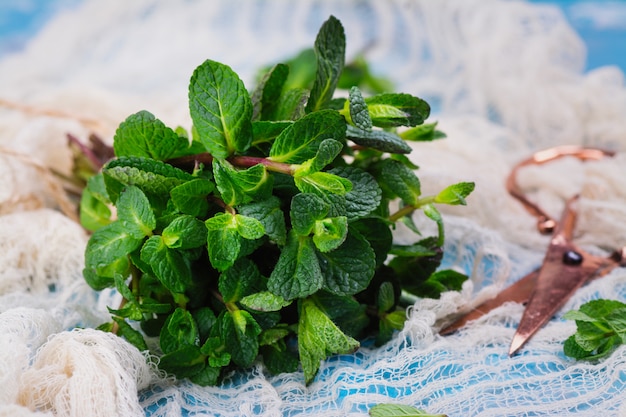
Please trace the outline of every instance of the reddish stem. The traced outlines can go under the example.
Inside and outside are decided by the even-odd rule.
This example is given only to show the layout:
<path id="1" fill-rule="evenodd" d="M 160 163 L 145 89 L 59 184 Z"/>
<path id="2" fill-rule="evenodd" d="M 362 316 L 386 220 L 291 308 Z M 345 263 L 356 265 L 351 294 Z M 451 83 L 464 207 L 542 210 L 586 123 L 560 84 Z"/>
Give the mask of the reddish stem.
<path id="1" fill-rule="evenodd" d="M 232 156 L 226 159 L 235 166 L 248 168 L 258 164 L 262 164 L 270 171 L 282 173 L 292 176 L 294 171 L 292 165 L 284 163 L 275 162 L 263 157 L 243 156 Z M 211 164 L 213 160 L 213 156 L 208 153 L 201 153 L 201 154 L 185 156 L 172 159 L 168 161 L 171 165 L 179 167 L 192 167 L 199 163 L 207 165 Z"/>
<path id="2" fill-rule="evenodd" d="M 255 165 L 261 164 L 265 166 L 268 170 L 275 172 L 283 173 L 289 175 L 293 175 L 294 171 L 292 165 L 284 163 L 276 162 L 270 160 L 266 158 L 259 157 L 245 156 L 233 156 L 228 159 L 233 165 L 243 167 L 251 167 Z"/>

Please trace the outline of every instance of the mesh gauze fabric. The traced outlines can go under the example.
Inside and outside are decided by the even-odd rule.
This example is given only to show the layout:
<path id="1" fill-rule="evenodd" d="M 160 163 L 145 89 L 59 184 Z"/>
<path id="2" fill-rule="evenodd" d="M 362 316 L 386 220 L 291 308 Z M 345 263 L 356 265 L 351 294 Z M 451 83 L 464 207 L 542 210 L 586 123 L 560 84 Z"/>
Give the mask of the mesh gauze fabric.
<path id="1" fill-rule="evenodd" d="M 626 272 L 622 268 L 582 288 L 518 356 L 508 358 L 508 347 L 523 306 L 506 304 L 454 335 L 440 338 L 436 332 L 456 311 L 470 308 L 539 265 L 549 238 L 536 234 L 534 219 L 506 194 L 503 181 L 514 163 L 545 147 L 566 144 L 606 147 L 621 152 L 626 148 L 626 91 L 623 73 L 609 66 L 584 74 L 585 50 L 582 42 L 557 9 L 544 5 L 502 0 L 388 0 L 214 1 L 84 0 L 77 8 L 60 13 L 34 38 L 25 50 L 0 60 L 0 372 L 0 412 L 0 416 L 288 416 L 364 416 L 372 405 L 385 402 L 409 404 L 451 416 L 568 416 L 626 415 L 626 349 L 620 348 L 598 364 L 575 362 L 562 355 L 562 341 L 574 331 L 574 323 L 560 319 L 562 313 L 598 296 L 626 301 Z M 95 294 L 81 279 L 86 232 L 59 211 L 57 191 L 37 165 L 66 174 L 72 165 L 64 134 L 70 133 L 84 140 L 93 131 L 110 142 L 120 120 L 141 109 L 149 110 L 170 126 L 189 126 L 186 91 L 192 70 L 207 58 L 229 64 L 252 88 L 257 68 L 311 46 L 318 27 L 332 13 L 341 20 L 346 30 L 349 59 L 364 51 L 375 72 L 392 78 L 396 89 L 426 98 L 435 106 L 432 118 L 449 137 L 441 141 L 416 145 L 410 157 L 422 168 L 418 171 L 425 195 L 457 181 L 476 181 L 477 187 L 465 207 L 442 207 L 446 223 L 446 265 L 471 274 L 461 293 L 445 293 L 440 300 L 419 300 L 408 312 L 406 328 L 384 347 L 374 349 L 367 341 L 356 354 L 335 356 L 323 363 L 316 381 L 306 387 L 300 372 L 269 377 L 261 367 L 227 376 L 222 386 L 205 388 L 165 378 L 148 365 L 145 357 L 121 339 L 89 329 L 107 320 L 107 308 L 120 302 L 114 291 Z M 576 240 L 585 249 L 602 255 L 626 242 L 626 159 L 620 152 L 614 158 L 586 163 L 567 159 L 520 172 L 519 183 L 553 215 L 558 216 L 567 197 L 581 193 Z M 417 215 L 416 223 L 427 232 L 432 225 Z M 405 242 L 410 236 L 399 227 L 396 239 Z"/>

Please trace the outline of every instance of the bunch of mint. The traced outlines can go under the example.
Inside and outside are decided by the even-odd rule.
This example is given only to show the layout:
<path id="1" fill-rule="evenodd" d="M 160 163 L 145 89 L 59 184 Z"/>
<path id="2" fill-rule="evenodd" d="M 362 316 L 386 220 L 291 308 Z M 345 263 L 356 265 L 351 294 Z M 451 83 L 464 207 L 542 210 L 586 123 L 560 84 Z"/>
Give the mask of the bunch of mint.
<path id="1" fill-rule="evenodd" d="M 332 16 L 322 25 L 314 44 L 315 70 L 312 81 L 293 82 L 289 65 L 279 64 L 269 69 L 251 94 L 230 67 L 208 59 L 193 72 L 189 87 L 189 105 L 193 126 L 190 133 L 181 128 L 172 129 L 144 110 L 130 116 L 118 127 L 114 139 L 115 156 L 89 179 L 81 200 L 82 225 L 93 232 L 86 248 L 84 277 L 93 289 L 116 288 L 124 299 L 120 306 L 111 309 L 112 321 L 99 327 L 122 336 L 142 350 L 149 348 L 144 337 L 158 337 L 161 369 L 204 386 L 218 383 L 226 371 L 249 367 L 259 359 L 271 373 L 290 372 L 302 367 L 307 384 L 313 379 L 322 360 L 333 354 L 354 352 L 363 338 L 373 336 L 380 345 L 404 325 L 406 307 L 418 297 L 438 297 L 442 291 L 459 289 L 466 276 L 451 270 L 439 270 L 444 240 L 442 217 L 434 204 L 465 204 L 465 197 L 475 188 L 473 183 L 453 184 L 435 195 L 423 196 L 414 167 L 405 155 L 412 150 L 405 140 L 430 140 L 440 136 L 435 123 L 423 124 L 431 109 L 425 101 L 407 94 L 379 93 L 366 98 L 356 84 L 341 98 L 335 98 L 335 89 L 347 80 L 369 81 L 373 78 L 345 71 L 345 35 L 341 23 Z M 418 208 L 438 225 L 438 235 L 422 238 L 410 216 Z M 417 233 L 416 243 L 402 246 L 393 244 L 392 230 L 400 220 Z M 392 213 L 392 201 L 400 207 Z"/>

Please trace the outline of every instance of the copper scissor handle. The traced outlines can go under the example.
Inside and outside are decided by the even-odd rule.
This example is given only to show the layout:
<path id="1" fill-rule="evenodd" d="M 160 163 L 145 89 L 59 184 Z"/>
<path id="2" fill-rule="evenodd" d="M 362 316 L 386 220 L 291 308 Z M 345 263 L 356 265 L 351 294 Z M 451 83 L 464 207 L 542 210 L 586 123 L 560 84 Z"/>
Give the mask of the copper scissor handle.
<path id="1" fill-rule="evenodd" d="M 537 218 L 537 228 L 541 234 L 553 234 L 541 268 L 530 273 L 499 293 L 496 297 L 483 303 L 442 330 L 440 334 L 448 334 L 507 302 L 518 302 L 527 304 L 525 311 L 510 348 L 509 355 L 513 354 L 523 346 L 526 341 L 556 313 L 570 296 L 581 286 L 588 281 L 605 275 L 615 267 L 626 265 L 626 247 L 616 251 L 608 258 L 591 255 L 578 248 L 571 240 L 576 219 L 576 212 L 574 208 L 579 196 L 574 196 L 567 201 L 561 218 L 558 223 L 537 205 L 528 199 L 517 184 L 516 178 L 518 170 L 529 165 L 540 165 L 559 158 L 570 156 L 576 157 L 581 160 L 595 160 L 614 155 L 612 151 L 574 146 L 561 146 L 540 151 L 514 166 L 506 181 L 506 188 L 512 196 L 522 203 L 526 210 Z"/>
<path id="2" fill-rule="evenodd" d="M 522 168 L 531 165 L 541 165 L 557 159 L 570 156 L 575 157 L 583 161 L 590 160 L 598 160 L 608 156 L 614 156 L 616 152 L 594 148 L 588 148 L 572 145 L 567 145 L 547 149 L 537 152 L 527 159 L 520 162 L 514 166 L 506 180 L 506 188 L 510 195 L 520 201 L 527 211 L 538 219 L 537 224 L 538 231 L 542 234 L 550 234 L 554 232 L 557 222 L 536 204 L 528 199 L 517 184 L 517 173 Z"/>

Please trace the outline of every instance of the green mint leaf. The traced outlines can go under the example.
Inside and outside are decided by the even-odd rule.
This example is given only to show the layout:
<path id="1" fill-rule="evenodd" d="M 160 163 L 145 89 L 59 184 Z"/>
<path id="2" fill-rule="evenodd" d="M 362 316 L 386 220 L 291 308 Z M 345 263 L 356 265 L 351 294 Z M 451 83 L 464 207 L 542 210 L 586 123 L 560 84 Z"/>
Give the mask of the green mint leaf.
<path id="1" fill-rule="evenodd" d="M 237 74 L 228 66 L 211 60 L 207 60 L 194 71 L 191 78 L 189 88 L 189 102 L 191 118 L 199 136 L 199 140 L 212 155 L 217 158 L 225 158 L 236 152 L 244 152 L 249 148 L 252 138 L 251 118 L 252 114 L 252 104 L 245 86 Z"/>
<path id="2" fill-rule="evenodd" d="M 265 233 L 264 227 L 260 221 L 254 218 L 238 214 L 234 216 L 237 232 L 244 238 L 250 240 L 258 239 L 262 237 Z"/>
<path id="3" fill-rule="evenodd" d="M 392 154 L 389 156 L 391 160 L 392 159 L 396 160 L 406 166 L 411 170 L 415 170 L 419 169 L 419 166 L 413 163 L 406 155 L 402 154 L 399 154 L 395 153 L 397 154 Z"/>
<path id="4" fill-rule="evenodd" d="M 595 318 L 594 318 L 579 310 L 572 310 L 567 312 L 563 315 L 563 319 L 590 322 L 595 322 L 599 320 Z"/>
<path id="5" fill-rule="evenodd" d="M 172 305 L 168 303 L 161 303 L 156 300 L 152 299 L 148 297 L 143 297 L 141 300 L 141 311 L 145 314 L 166 314 L 170 313 L 172 309 Z"/>
<path id="6" fill-rule="evenodd" d="M 374 130 L 366 131 L 354 126 L 348 125 L 346 132 L 346 138 L 359 145 L 385 152 L 396 154 L 409 154 L 413 149 L 400 137 L 394 133 L 382 130 Z"/>
<path id="7" fill-rule="evenodd" d="M 297 188 L 303 193 L 312 193 L 322 197 L 325 197 L 328 193 L 343 196 L 352 189 L 352 183 L 348 180 L 337 175 L 326 172 L 314 172 L 303 175 L 294 174 L 294 181 Z"/>
<path id="8" fill-rule="evenodd" d="M 141 288 L 139 291 L 140 299 L 138 300 L 131 290 L 126 282 L 126 278 L 119 274 L 116 274 L 114 278 L 115 283 L 115 287 L 125 300 L 127 301 L 125 305 L 119 309 L 112 309 L 108 306 L 107 308 L 111 314 L 137 321 L 143 320 L 145 314 L 167 314 L 171 312 L 172 308 L 171 304 L 167 303 L 161 303 L 147 296 L 143 296 Z"/>
<path id="9" fill-rule="evenodd" d="M 384 313 L 390 311 L 394 307 L 396 303 L 395 296 L 395 290 L 393 284 L 387 281 L 382 283 L 378 290 L 376 301 L 377 308 L 379 313 Z"/>
<path id="10" fill-rule="evenodd" d="M 124 298 L 128 301 L 135 301 L 136 299 L 132 292 L 129 288 L 126 282 L 126 277 L 125 277 L 117 273 L 114 277 L 115 287 L 120 294 Z"/>
<path id="11" fill-rule="evenodd" d="M 387 265 L 393 269 L 399 281 L 402 289 L 415 295 L 420 296 L 421 284 L 433 274 L 441 264 L 443 255 L 443 251 L 437 243 L 437 238 L 431 237 L 427 237 L 410 248 L 421 248 L 415 250 L 415 253 L 411 253 L 407 256 L 395 256 Z M 397 247 L 394 247 L 390 253 L 395 254 Z"/>
<path id="12" fill-rule="evenodd" d="M 426 297 L 436 299 L 440 298 L 442 293 L 448 291 L 459 291 L 462 289 L 462 285 L 468 278 L 466 275 L 453 270 L 439 270 L 434 273 L 425 281 L 424 281 L 420 287 L 419 292 L 422 297 Z"/>
<path id="13" fill-rule="evenodd" d="M 126 259 L 127 255 L 139 248 L 144 239 L 137 238 L 127 230 L 121 222 L 116 221 L 99 229 L 90 237 L 85 250 L 85 261 L 87 269 L 92 269 L 97 270 L 101 276 L 104 269 L 122 258 Z M 112 278 L 114 274 L 106 275 Z"/>
<path id="14" fill-rule="evenodd" d="M 248 315 L 242 314 L 241 310 L 235 309 L 230 312 L 230 316 L 235 326 L 241 333 L 245 332 L 247 325 L 249 321 L 252 317 L 248 312 L 244 312 Z"/>
<path id="15" fill-rule="evenodd" d="M 421 184 L 414 172 L 399 162 L 391 159 L 386 159 L 383 163 L 381 171 L 381 178 L 384 182 L 385 186 L 401 199 L 406 205 L 416 205 L 421 194 Z"/>
<path id="16" fill-rule="evenodd" d="M 202 386 L 211 386 L 216 385 L 219 379 L 220 373 L 219 367 L 215 367 L 210 365 L 207 365 L 200 371 L 189 377 L 189 380 L 193 383 Z"/>
<path id="17" fill-rule="evenodd" d="M 99 275 L 95 268 L 84 268 L 82 272 L 84 278 L 86 282 L 92 289 L 97 290 L 102 290 L 106 288 L 114 287 L 114 281 L 112 277 Z"/>
<path id="18" fill-rule="evenodd" d="M 370 91 L 373 93 L 380 93 L 393 90 L 393 83 L 388 79 L 376 76 L 372 72 L 367 61 L 362 53 L 360 53 L 350 62 L 345 66 L 338 84 L 338 88 L 348 89 L 352 86 L 358 86 L 364 90 Z"/>
<path id="19" fill-rule="evenodd" d="M 207 246 L 210 261 L 213 267 L 219 271 L 224 271 L 231 267 L 239 257 L 244 243 L 244 239 L 252 240 L 261 238 L 264 233 L 263 225 L 256 219 L 238 214 L 220 213 L 206 220 L 205 223 L 208 231 L 207 236 Z"/>
<path id="20" fill-rule="evenodd" d="M 171 189 L 170 194 L 172 202 L 176 208 L 182 213 L 197 217 L 201 217 L 205 215 L 208 209 L 207 197 L 215 188 L 213 182 L 201 178 L 197 178 L 183 183 Z"/>
<path id="21" fill-rule="evenodd" d="M 424 257 L 433 256 L 438 253 L 437 248 L 431 245 L 420 242 L 415 244 L 407 245 L 393 245 L 389 253 L 401 257 Z M 430 239 L 428 241 L 424 243 L 430 243 Z"/>
<path id="22" fill-rule="evenodd" d="M 187 249 L 196 248 L 202 246 L 206 243 L 207 235 L 207 230 L 203 222 L 192 216 L 188 215 L 182 215 L 175 218 L 162 232 L 162 239 L 166 246 L 173 249 Z"/>
<path id="23" fill-rule="evenodd" d="M 348 99 L 341 97 L 335 97 L 327 104 L 327 108 L 335 110 L 341 113 L 349 124 L 349 108 L 347 108 L 348 104 Z"/>
<path id="24" fill-rule="evenodd" d="M 259 337 L 259 342 L 260 346 L 275 345 L 291 333 L 285 324 L 280 324 L 275 327 L 263 330 Z"/>
<path id="25" fill-rule="evenodd" d="M 289 306 L 292 302 L 284 299 L 284 298 L 269 291 L 263 291 L 252 294 L 242 297 L 239 301 L 245 307 L 252 310 L 264 312 L 279 311 L 283 308 Z"/>
<path id="26" fill-rule="evenodd" d="M 314 194 L 308 193 L 301 193 L 296 195 L 292 198 L 290 210 L 291 225 L 295 233 L 301 236 L 308 236 L 313 230 L 317 221 L 325 218 L 329 210 L 329 205 L 321 198 Z"/>
<path id="27" fill-rule="evenodd" d="M 183 293 L 192 283 L 190 262 L 185 258 L 181 252 L 175 249 L 171 249 L 166 245 L 162 236 L 155 235 L 149 238 L 142 247 L 140 257 L 143 262 L 149 264 L 156 278 L 169 290 L 174 293 Z"/>
<path id="28" fill-rule="evenodd" d="M 347 102 L 350 118 L 350 122 L 363 131 L 371 131 L 372 127 L 372 122 L 365 99 L 364 100 L 358 87 L 354 86 L 349 89 L 349 98 Z"/>
<path id="29" fill-rule="evenodd" d="M 104 226 L 111 223 L 111 211 L 107 205 L 97 198 L 94 195 L 89 189 L 89 186 L 83 189 L 80 202 L 80 211 L 79 213 L 81 225 L 86 229 L 93 232 Z"/>
<path id="30" fill-rule="evenodd" d="M 375 178 L 367 172 L 355 167 L 347 166 L 332 169 L 327 172 L 337 175 L 350 181 L 352 185 L 351 189 L 345 196 L 346 216 L 350 220 L 366 216 L 378 208 L 381 202 L 382 196 L 382 191 Z"/>
<path id="31" fill-rule="evenodd" d="M 178 350 L 167 353 L 160 357 L 159 362 L 159 367 L 169 373 L 174 375 L 178 378 L 190 378 L 202 372 L 206 367 L 204 355 L 203 357 L 198 346 L 186 345 L 178 349 Z"/>
<path id="32" fill-rule="evenodd" d="M 315 221 L 313 231 L 313 241 L 315 245 L 320 252 L 328 252 L 333 250 L 340 246 L 346 239 L 348 231 L 348 222 L 347 217 L 343 216 L 337 217 L 327 218 Z"/>
<path id="33" fill-rule="evenodd" d="M 369 409 L 369 415 L 372 417 L 447 417 L 443 414 L 432 414 L 420 409 L 411 406 L 398 404 L 379 404 Z"/>
<path id="34" fill-rule="evenodd" d="M 236 310 L 232 312 L 227 312 L 221 316 L 222 330 L 223 336 L 234 363 L 242 367 L 250 367 L 258 355 L 259 347 L 258 340 L 258 336 L 261 332 L 261 328 L 254 319 L 248 312 L 241 310 Z"/>
<path id="35" fill-rule="evenodd" d="M 208 338 L 202 347 L 201 350 L 202 353 L 208 356 L 208 362 L 211 367 L 215 367 L 217 368 L 229 365 L 231 360 L 231 354 L 225 350 L 225 343 L 219 336 L 213 336 Z"/>
<path id="36" fill-rule="evenodd" d="M 122 191 L 117 202 L 117 215 L 119 220 L 126 230 L 135 237 L 139 239 L 152 235 L 152 231 L 156 228 L 156 219 L 151 207 L 148 199 L 144 193 L 137 187 L 133 186 L 129 186 Z"/>
<path id="37" fill-rule="evenodd" d="M 296 169 L 296 175 L 304 175 L 320 171 L 332 162 L 339 155 L 343 148 L 343 144 L 333 139 L 326 139 L 321 142 L 315 157 L 304 162 L 300 167 Z"/>
<path id="38" fill-rule="evenodd" d="M 579 310 L 583 313 L 590 317 L 597 319 L 604 319 L 614 311 L 618 309 L 626 308 L 626 304 L 623 303 L 617 300 L 601 299 L 597 300 L 592 300 L 582 305 Z"/>
<path id="39" fill-rule="evenodd" d="M 317 60 L 317 64 L 316 77 L 314 81 L 306 108 L 307 113 L 318 111 L 323 108 L 332 98 L 337 84 L 344 67 L 346 42 L 344 30 L 340 21 L 333 16 L 331 16 L 322 26 L 319 31 L 314 44 L 314 49 Z"/>
<path id="40" fill-rule="evenodd" d="M 192 315 L 197 327 L 200 339 L 205 340 L 209 337 L 211 328 L 214 326 L 217 321 L 217 319 L 213 311 L 208 307 L 202 307 L 192 311 Z"/>
<path id="41" fill-rule="evenodd" d="M 436 130 L 437 122 L 432 123 L 427 123 L 407 129 L 399 133 L 400 137 L 404 140 L 411 141 L 421 141 L 419 142 L 433 141 L 439 139 L 445 138 L 446 134 L 438 130 Z"/>
<path id="42" fill-rule="evenodd" d="M 268 159 L 277 162 L 295 164 L 300 164 L 311 158 L 315 157 L 320 145 L 324 139 L 334 139 L 341 142 L 345 139 L 346 126 L 345 121 L 339 113 L 333 110 L 323 110 L 304 116 L 282 131 L 274 141 L 270 150 Z"/>
<path id="43" fill-rule="evenodd" d="M 305 107 L 309 97 L 309 90 L 301 88 L 295 88 L 293 89 L 289 89 L 282 94 L 278 103 L 274 118 L 275 120 L 288 121 L 297 120 L 305 116 Z"/>
<path id="44" fill-rule="evenodd" d="M 107 192 L 106 186 L 102 172 L 100 172 L 90 177 L 87 181 L 87 184 L 85 188 L 89 191 L 92 196 L 104 204 L 111 204 L 111 200 Z"/>
<path id="45" fill-rule="evenodd" d="M 335 159 L 341 152 L 343 148 L 343 143 L 333 139 L 326 139 L 322 141 L 314 158 L 314 162 L 312 166 L 316 171 L 320 171 L 328 165 L 332 163 Z"/>
<path id="46" fill-rule="evenodd" d="M 343 333 L 331 320 L 331 319 L 318 308 L 313 301 L 309 299 L 302 300 L 300 314 L 300 318 L 298 324 L 298 346 L 300 357 L 302 363 L 306 384 L 310 383 L 319 369 L 320 362 L 328 356 L 332 354 L 343 354 L 355 352 L 359 347 L 359 342 Z"/>
<path id="47" fill-rule="evenodd" d="M 290 121 L 254 121 L 252 124 L 253 139 L 252 146 L 258 146 L 266 143 L 270 143 L 286 129 L 294 123 Z"/>
<path id="48" fill-rule="evenodd" d="M 474 189 L 476 185 L 472 182 L 459 182 L 461 183 L 454 184 L 447 187 L 438 194 L 435 198 L 435 202 L 437 203 L 453 205 L 466 205 L 465 199 Z"/>
<path id="49" fill-rule="evenodd" d="M 231 267 L 239 256 L 242 244 L 243 237 L 237 231 L 233 215 L 224 212 L 204 221 L 208 231 L 207 236 L 207 245 L 209 257 L 212 266 L 219 271 L 224 271 Z"/>
<path id="50" fill-rule="evenodd" d="M 304 48 L 296 55 L 284 62 L 290 68 L 289 76 L 285 88 L 286 90 L 299 89 L 310 89 L 315 79 L 317 58 L 313 48 Z"/>
<path id="51" fill-rule="evenodd" d="M 236 261 L 233 266 L 222 273 L 219 278 L 218 289 L 225 303 L 233 303 L 254 292 L 262 280 L 260 272 L 253 262 L 246 258 L 243 258 Z"/>
<path id="52" fill-rule="evenodd" d="M 268 280 L 268 290 L 275 294 L 280 296 L 289 301 L 298 298 L 302 298 L 314 293 L 322 287 L 324 279 L 318 260 L 313 242 L 311 237 L 299 236 L 293 231 L 288 234 L 287 243 L 283 249 L 277 262 Z"/>
<path id="53" fill-rule="evenodd" d="M 621 339 L 621 343 L 626 343 L 626 306 L 619 308 L 617 308 L 612 311 L 606 316 L 606 320 L 608 324 L 611 328 Z"/>
<path id="54" fill-rule="evenodd" d="M 352 296 L 340 296 L 324 291 L 320 291 L 312 296 L 318 308 L 326 314 L 332 321 L 336 325 L 347 335 L 353 337 L 358 338 L 363 336 L 362 331 L 370 324 L 370 320 L 366 312 L 367 306 L 359 302 Z"/>
<path id="55" fill-rule="evenodd" d="M 412 231 L 417 235 L 421 235 L 422 233 L 415 223 L 415 221 L 414 217 L 410 214 L 402 216 L 400 220 L 408 229 Z"/>
<path id="56" fill-rule="evenodd" d="M 258 164 L 244 170 L 236 169 L 226 160 L 215 159 L 213 162 L 213 171 L 216 184 L 223 201 L 230 206 L 235 206 L 248 203 L 254 200 L 261 200 L 269 197 L 272 190 L 272 178 L 263 165 Z"/>
<path id="57" fill-rule="evenodd" d="M 113 145 L 116 157 L 126 156 L 145 157 L 163 161 L 173 157 L 189 148 L 189 141 L 185 137 L 181 137 L 173 130 L 165 125 L 151 113 L 146 111 L 141 111 L 130 116 L 123 122 L 119 126 L 115 133 Z"/>
<path id="58" fill-rule="evenodd" d="M 277 197 L 273 196 L 268 199 L 244 205 L 238 207 L 239 213 L 245 216 L 257 219 L 263 226 L 268 237 L 277 244 L 283 246 L 286 242 L 286 229 L 285 220 L 281 206 L 281 201 Z"/>
<path id="59" fill-rule="evenodd" d="M 381 127 L 414 126 L 422 124 L 427 119 L 430 114 L 430 106 L 423 100 L 408 94 L 397 94 L 387 93 L 373 96 L 365 99 L 372 122 L 376 126 Z"/>
<path id="60" fill-rule="evenodd" d="M 442 247 L 444 243 L 445 239 L 445 230 L 442 216 L 438 209 L 432 204 L 427 204 L 422 207 L 422 210 L 425 215 L 436 223 L 438 231 L 438 235 L 436 244 L 438 247 Z"/>
<path id="61" fill-rule="evenodd" d="M 159 196 L 168 195 L 171 189 L 187 181 L 194 179 L 192 175 L 163 162 L 139 157 L 121 157 L 106 164 L 103 168 L 104 181 L 106 185 L 108 194 L 113 202 L 116 202 L 120 192 L 126 186 L 130 186 L 135 185 L 148 195 L 152 195 Z"/>
<path id="62" fill-rule="evenodd" d="M 113 309 L 107 306 L 107 311 L 115 317 L 125 319 L 127 318 L 135 321 L 143 319 L 143 312 L 141 308 L 137 302 L 131 301 L 125 304 L 122 308 L 118 309 Z"/>
<path id="63" fill-rule="evenodd" d="M 393 336 L 394 332 L 399 331 L 403 329 L 406 318 L 406 312 L 403 310 L 398 310 L 383 315 L 379 322 L 379 331 L 376 337 L 375 342 L 376 346 L 381 346 L 391 340 Z"/>
<path id="64" fill-rule="evenodd" d="M 343 195 L 322 192 L 322 190 L 311 188 L 311 190 L 324 200 L 329 206 L 329 211 L 327 216 L 329 217 L 346 216 L 346 203 L 345 194 Z"/>
<path id="65" fill-rule="evenodd" d="M 196 323 L 191 313 L 181 308 L 176 308 L 174 312 L 168 316 L 161 330 L 159 343 L 162 351 L 167 354 L 173 352 L 184 346 L 196 346 L 199 341 L 199 335 Z"/>
<path id="66" fill-rule="evenodd" d="M 132 327 L 124 319 L 116 317 L 111 318 L 116 322 L 118 326 L 117 335 L 125 339 L 139 350 L 144 351 L 150 350 L 149 349 L 141 333 Z"/>
<path id="67" fill-rule="evenodd" d="M 344 242 L 336 249 L 326 253 L 317 253 L 321 260 L 320 264 L 324 278 L 324 288 L 330 292 L 337 295 L 352 295 L 364 290 L 369 284 L 373 276 L 375 267 L 375 255 L 373 250 L 365 239 L 354 230 L 350 230 Z"/>
<path id="68" fill-rule="evenodd" d="M 253 111 L 252 120 L 272 120 L 275 114 L 277 105 L 283 89 L 289 74 L 289 68 L 287 65 L 278 63 L 264 75 L 254 92 L 252 96 Z"/>
<path id="69" fill-rule="evenodd" d="M 582 348 L 576 341 L 576 335 L 572 335 L 565 340 L 563 350 L 565 355 L 574 359 L 579 360 L 588 358 L 591 354 L 590 352 Z"/>
<path id="70" fill-rule="evenodd" d="M 607 356 L 615 347 L 621 343 L 621 338 L 615 332 L 607 331 L 605 327 L 606 323 L 598 322 L 593 323 L 585 322 L 577 322 L 577 331 L 573 336 L 576 343 L 580 348 L 587 352 L 584 359 L 589 360 L 595 360 Z"/>
<path id="71" fill-rule="evenodd" d="M 101 264 L 97 267 L 89 266 L 83 269 L 83 275 L 89 286 L 96 290 L 101 290 L 107 288 L 114 287 L 115 285 L 113 277 L 118 274 L 125 277 L 131 274 L 129 256 L 123 256 L 116 259 L 107 264 Z M 88 260 L 86 256 L 86 263 Z"/>
<path id="72" fill-rule="evenodd" d="M 377 218 L 362 218 L 349 224 L 353 229 L 359 232 L 368 242 L 374 251 L 377 268 L 380 267 L 386 260 L 392 246 L 393 236 L 388 224 L 384 220 Z"/>
<path id="73" fill-rule="evenodd" d="M 296 356 L 285 348 L 274 344 L 275 345 L 263 346 L 261 348 L 261 354 L 263 357 L 263 362 L 271 374 L 276 375 L 283 373 L 292 373 L 297 371 L 299 363 Z"/>

